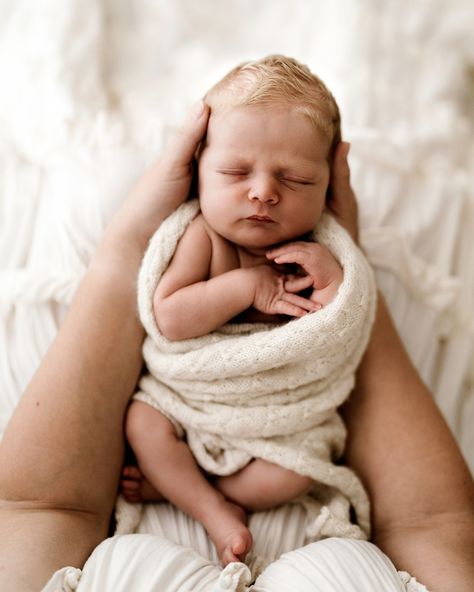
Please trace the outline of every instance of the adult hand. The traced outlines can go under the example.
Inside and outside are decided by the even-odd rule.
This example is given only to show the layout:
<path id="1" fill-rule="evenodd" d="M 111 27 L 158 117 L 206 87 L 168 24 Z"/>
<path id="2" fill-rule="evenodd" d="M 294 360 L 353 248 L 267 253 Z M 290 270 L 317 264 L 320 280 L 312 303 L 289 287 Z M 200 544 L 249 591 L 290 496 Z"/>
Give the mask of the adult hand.
<path id="1" fill-rule="evenodd" d="M 185 123 L 172 140 L 159 161 L 158 171 L 161 177 L 161 183 L 159 183 L 159 199 L 172 199 L 175 207 L 185 200 L 188 196 L 193 174 L 194 156 L 199 145 L 206 132 L 209 115 L 209 107 L 203 101 L 199 101 L 192 109 Z"/>
<path id="2" fill-rule="evenodd" d="M 148 240 L 153 228 L 157 227 L 160 221 L 168 215 L 186 199 L 189 193 L 193 174 L 194 155 L 206 131 L 209 115 L 209 107 L 201 100 L 193 108 L 182 128 L 178 131 L 161 156 L 143 176 L 134 188 L 125 206 L 121 219 L 129 227 L 133 218 L 137 218 L 137 225 Z"/>
<path id="3" fill-rule="evenodd" d="M 183 126 L 166 148 L 163 154 L 139 180 L 108 226 L 98 252 L 99 256 L 105 249 L 108 269 L 110 265 L 110 252 L 116 251 L 119 268 L 123 264 L 123 256 L 133 265 L 139 265 L 150 238 L 164 219 L 188 197 L 192 180 L 194 155 L 206 131 L 210 108 L 201 101 L 192 110 Z M 96 255 L 96 261 L 102 259 Z"/>
<path id="4" fill-rule="evenodd" d="M 349 233 L 355 242 L 358 243 L 358 209 L 356 197 L 350 185 L 350 170 L 348 162 L 348 155 L 350 147 L 350 143 L 341 141 L 338 145 L 335 152 L 330 181 L 330 189 L 327 204 L 328 208 L 338 221 Z"/>

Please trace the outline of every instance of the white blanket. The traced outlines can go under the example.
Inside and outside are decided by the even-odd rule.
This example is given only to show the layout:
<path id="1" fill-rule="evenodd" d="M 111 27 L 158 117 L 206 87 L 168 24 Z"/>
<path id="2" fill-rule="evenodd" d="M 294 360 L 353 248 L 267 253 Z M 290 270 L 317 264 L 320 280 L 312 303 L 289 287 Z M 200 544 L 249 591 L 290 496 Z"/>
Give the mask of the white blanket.
<path id="1" fill-rule="evenodd" d="M 333 301 L 321 310 L 283 324 L 228 324 L 216 331 L 201 337 L 175 342 L 169 341 L 158 331 L 153 312 L 153 296 L 157 285 L 172 257 L 180 237 L 199 210 L 198 200 L 194 200 L 183 205 L 163 223 L 151 240 L 140 271 L 138 291 L 139 313 L 148 335 L 142 348 L 149 372 L 141 379 L 136 397 L 160 410 L 184 429 L 188 444 L 201 467 L 212 474 L 227 475 L 242 469 L 252 458 L 261 458 L 310 477 L 315 481 L 313 510 L 318 518 L 318 536 L 348 536 L 360 538 L 365 535 L 349 519 L 349 504 L 355 508 L 359 524 L 367 535 L 369 530 L 369 503 L 361 483 L 349 469 L 335 464 L 343 452 L 346 431 L 336 409 L 347 397 L 354 384 L 354 373 L 368 341 L 374 315 L 376 295 L 373 273 L 365 258 L 346 233 L 329 214 L 324 214 L 315 231 L 317 240 L 328 247 L 343 267 L 344 279 Z"/>

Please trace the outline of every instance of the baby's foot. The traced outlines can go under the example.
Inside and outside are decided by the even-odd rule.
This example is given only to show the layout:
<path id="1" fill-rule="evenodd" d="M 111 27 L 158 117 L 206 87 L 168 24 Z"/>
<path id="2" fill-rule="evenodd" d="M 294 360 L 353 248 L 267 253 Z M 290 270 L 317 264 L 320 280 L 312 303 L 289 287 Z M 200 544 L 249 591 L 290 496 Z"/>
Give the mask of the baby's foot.
<path id="1" fill-rule="evenodd" d="M 131 503 L 137 503 L 149 501 L 163 501 L 164 499 L 158 491 L 146 479 L 138 468 L 133 465 L 123 467 L 120 485 L 120 492 L 125 499 Z"/>
<path id="2" fill-rule="evenodd" d="M 252 545 L 252 536 L 246 525 L 246 513 L 241 507 L 224 499 L 217 509 L 213 508 L 203 522 L 203 524 L 206 529 L 216 548 L 218 554 L 224 567 L 231 562 L 243 562 Z"/>

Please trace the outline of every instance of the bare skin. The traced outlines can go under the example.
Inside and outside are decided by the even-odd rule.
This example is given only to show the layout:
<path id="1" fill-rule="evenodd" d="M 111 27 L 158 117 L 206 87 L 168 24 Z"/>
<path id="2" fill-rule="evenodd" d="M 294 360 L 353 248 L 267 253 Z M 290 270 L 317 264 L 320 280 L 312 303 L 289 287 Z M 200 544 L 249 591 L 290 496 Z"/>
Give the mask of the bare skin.
<path id="1" fill-rule="evenodd" d="M 206 127 L 206 110 L 201 117 L 191 117 L 175 143 L 140 182 L 112 221 L 58 336 L 19 405 L 0 446 L 0 589 L 4 592 L 38 592 L 55 570 L 67 565 L 82 566 L 90 552 L 106 537 L 123 459 L 123 418 L 142 365 L 141 352 L 143 332 L 135 315 L 135 281 L 147 242 L 162 219 L 185 199 L 189 190 L 191 159 Z M 401 569 L 407 569 L 434 592 L 471 590 L 474 579 L 472 555 L 473 539 L 472 482 L 454 440 L 405 355 L 385 314 L 379 314 L 374 332 L 374 347 L 369 348 L 361 367 L 359 383 L 346 414 L 352 438 L 348 462 L 363 476 L 377 510 L 374 514 L 374 537 Z M 347 145 L 340 143 L 333 172 L 331 207 L 347 222 L 345 204 L 352 200 L 346 156 Z M 380 437 L 368 427 L 381 421 L 391 429 Z M 391 368 L 389 382 L 376 368 Z M 91 473 L 102 486 L 89 487 Z"/>

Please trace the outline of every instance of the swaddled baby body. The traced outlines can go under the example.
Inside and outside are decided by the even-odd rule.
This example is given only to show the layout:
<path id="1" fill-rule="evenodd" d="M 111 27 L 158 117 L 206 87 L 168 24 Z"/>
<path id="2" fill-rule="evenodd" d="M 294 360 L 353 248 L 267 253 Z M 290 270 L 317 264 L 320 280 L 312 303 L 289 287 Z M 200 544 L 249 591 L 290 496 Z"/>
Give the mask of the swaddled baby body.
<path id="1" fill-rule="evenodd" d="M 335 410 L 351 389 L 354 370 L 367 341 L 373 312 L 373 281 L 355 246 L 333 220 L 325 220 L 320 240 L 308 240 L 308 235 L 323 221 L 333 153 L 340 139 L 340 120 L 336 102 L 321 81 L 296 61 L 278 56 L 236 67 L 204 97 L 211 109 L 208 132 L 198 154 L 198 203 L 188 202 L 158 231 L 169 255 L 155 251 L 162 257 L 161 270 L 145 280 L 153 328 L 144 350 L 150 375 L 144 378 L 129 408 L 126 423 L 127 437 L 152 496 L 159 494 L 201 522 L 214 543 L 223 564 L 244 559 L 253 542 L 246 524 L 246 512 L 270 508 L 315 491 L 316 480 L 320 483 L 320 507 L 341 501 L 348 527 L 339 531 L 349 536 L 364 536 L 349 520 L 349 504 L 358 506 L 360 522 L 368 529 L 368 503 L 359 481 L 347 470 L 332 463 L 343 452 L 344 428 Z M 352 252 L 347 261 L 357 260 L 360 273 L 366 275 L 367 298 L 355 297 L 363 313 L 356 313 L 350 339 L 340 336 L 342 348 L 355 341 L 347 376 L 333 370 L 345 361 L 330 362 L 307 380 L 318 360 L 311 360 L 311 345 L 302 349 L 301 362 L 292 348 L 300 333 L 311 338 L 319 316 L 331 328 L 332 318 L 345 314 L 340 304 L 337 315 L 325 315 L 345 278 L 345 260 L 340 251 L 337 259 L 325 243 L 336 244 L 342 234 L 343 252 Z M 267 335 L 283 335 L 275 362 L 255 346 L 247 368 L 239 366 L 238 354 L 219 363 L 220 354 L 211 353 L 210 364 L 198 360 L 195 372 L 188 356 L 179 372 L 172 370 L 169 356 L 163 369 L 154 354 L 146 351 L 156 347 L 166 355 L 195 355 L 201 346 L 213 349 L 221 339 L 239 340 L 237 353 L 250 344 L 240 340 L 248 334 Z M 199 395 L 199 379 L 214 384 L 212 397 L 205 386 Z M 311 397 L 325 391 L 324 402 L 319 409 Z M 326 500 L 328 486 L 338 491 L 331 501 Z M 252 387 L 242 387 L 246 375 L 252 377 Z M 190 370 L 189 389 L 181 384 Z M 295 338 L 288 329 L 280 330 L 283 325 L 295 327 Z M 342 522 L 335 510 L 332 524 Z M 136 499 L 131 489 L 127 497 Z"/>

